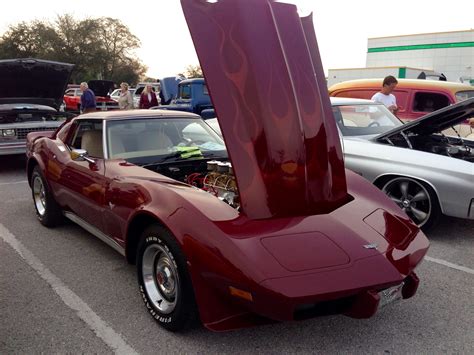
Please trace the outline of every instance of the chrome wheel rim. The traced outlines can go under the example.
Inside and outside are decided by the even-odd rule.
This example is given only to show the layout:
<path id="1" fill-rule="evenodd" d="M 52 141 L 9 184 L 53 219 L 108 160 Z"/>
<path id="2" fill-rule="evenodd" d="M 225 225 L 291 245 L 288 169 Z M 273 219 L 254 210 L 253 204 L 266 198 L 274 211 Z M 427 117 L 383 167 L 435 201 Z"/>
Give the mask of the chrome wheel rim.
<path id="1" fill-rule="evenodd" d="M 46 203 L 45 190 L 44 185 L 41 178 L 37 176 L 35 176 L 33 183 L 33 192 L 35 207 L 38 213 L 41 217 L 45 215 L 46 209 Z"/>
<path id="2" fill-rule="evenodd" d="M 158 310 L 164 314 L 169 314 L 174 310 L 179 296 L 179 274 L 173 257 L 167 247 L 158 244 L 148 245 L 143 255 L 142 268 L 142 273 L 145 289 L 149 299 Z"/>
<path id="3" fill-rule="evenodd" d="M 392 180 L 385 185 L 382 190 L 421 228 L 430 219 L 432 208 L 432 203 L 430 195 L 426 188 L 421 184 L 413 179 L 403 178 L 399 178 Z"/>

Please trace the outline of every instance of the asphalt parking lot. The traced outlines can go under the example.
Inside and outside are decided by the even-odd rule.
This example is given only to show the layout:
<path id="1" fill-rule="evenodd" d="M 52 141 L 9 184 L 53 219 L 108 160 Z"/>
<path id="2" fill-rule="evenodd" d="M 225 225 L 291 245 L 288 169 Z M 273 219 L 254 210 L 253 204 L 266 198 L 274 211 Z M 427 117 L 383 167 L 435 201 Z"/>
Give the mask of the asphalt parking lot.
<path id="1" fill-rule="evenodd" d="M 18 157 L 0 157 L 0 353 L 199 353 L 399 353 L 474 353 L 474 222 L 444 217 L 435 230 L 428 235 L 431 241 L 429 256 L 417 270 L 422 283 L 415 298 L 387 306 L 371 319 L 357 320 L 341 316 L 331 316 L 299 322 L 283 323 L 223 333 L 214 333 L 200 327 L 181 334 L 169 333 L 159 327 L 145 310 L 138 292 L 134 266 L 128 265 L 122 256 L 81 228 L 72 224 L 66 224 L 55 229 L 47 229 L 37 222 L 24 170 L 25 159 Z"/>

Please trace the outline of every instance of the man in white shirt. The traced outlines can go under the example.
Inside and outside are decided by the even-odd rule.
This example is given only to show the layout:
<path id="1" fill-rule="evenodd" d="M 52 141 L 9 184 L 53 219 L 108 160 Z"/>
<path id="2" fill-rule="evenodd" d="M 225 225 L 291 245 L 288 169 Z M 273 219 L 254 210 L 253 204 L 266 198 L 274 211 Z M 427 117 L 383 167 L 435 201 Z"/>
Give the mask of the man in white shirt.
<path id="1" fill-rule="evenodd" d="M 371 100 L 384 104 L 394 115 L 399 109 L 396 102 L 396 97 L 392 93 L 398 83 L 397 79 L 391 75 L 384 78 L 383 83 L 382 90 L 372 96 Z"/>

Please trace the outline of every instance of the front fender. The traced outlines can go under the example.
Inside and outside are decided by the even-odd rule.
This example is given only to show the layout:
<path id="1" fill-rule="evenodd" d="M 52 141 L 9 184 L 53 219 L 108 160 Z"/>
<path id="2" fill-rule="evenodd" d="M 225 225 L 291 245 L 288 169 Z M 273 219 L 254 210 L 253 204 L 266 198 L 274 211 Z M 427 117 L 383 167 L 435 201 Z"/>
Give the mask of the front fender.
<path id="1" fill-rule="evenodd" d="M 141 230 L 150 223 L 159 223 L 171 233 L 176 239 L 186 257 L 188 269 L 190 275 L 201 320 L 206 327 L 216 330 L 232 328 L 236 325 L 223 325 L 222 322 L 237 317 L 246 311 L 229 300 L 225 293 L 229 291 L 227 285 L 239 285 L 243 288 L 248 288 L 248 284 L 252 282 L 235 265 L 229 258 L 229 253 L 223 251 L 235 250 L 235 254 L 239 252 L 231 239 L 218 227 L 217 222 L 236 219 L 239 215 L 238 211 L 206 192 L 189 186 L 159 182 L 148 181 L 139 185 L 150 194 L 148 201 L 141 206 L 137 207 L 130 217 L 127 229 L 127 259 L 136 250 L 139 240 L 135 234 L 131 233 L 137 224 L 141 224 Z M 246 258 L 243 254 L 239 258 Z"/>

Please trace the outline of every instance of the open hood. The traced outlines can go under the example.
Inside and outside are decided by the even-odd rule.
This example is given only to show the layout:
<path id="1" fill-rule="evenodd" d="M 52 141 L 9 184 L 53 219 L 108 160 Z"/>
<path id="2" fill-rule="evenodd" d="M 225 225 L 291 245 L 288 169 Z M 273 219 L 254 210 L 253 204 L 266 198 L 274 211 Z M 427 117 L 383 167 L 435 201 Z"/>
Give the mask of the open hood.
<path id="1" fill-rule="evenodd" d="M 62 102 L 64 93 L 66 89 L 74 65 L 70 64 L 43 60 L 28 58 L 16 59 L 0 60 L 0 104 L 18 103 L 46 105 L 58 109 Z"/>
<path id="2" fill-rule="evenodd" d="M 241 200 L 242 212 L 252 219 L 307 215 L 325 213 L 335 209 L 348 201 L 342 150 L 330 103 L 311 16 L 304 18 L 298 16 L 296 6 L 267 0 L 222 0 L 211 3 L 201 0 L 180 0 L 219 121 L 236 177 Z"/>
<path id="3" fill-rule="evenodd" d="M 474 98 L 471 98 L 433 112 L 426 115 L 417 120 L 415 120 L 395 128 L 376 137 L 376 140 L 382 140 L 391 136 L 396 135 L 402 132 L 406 133 L 421 135 L 429 135 L 440 132 L 455 125 L 459 124 L 469 118 L 474 117 Z"/>
<path id="4" fill-rule="evenodd" d="M 162 102 L 161 104 L 166 104 L 177 97 L 178 93 L 178 84 L 184 79 L 181 77 L 177 76 L 175 77 L 169 77 L 161 78 L 160 80 L 161 92 L 164 99 L 164 103 Z"/>
<path id="5" fill-rule="evenodd" d="M 115 85 L 113 81 L 103 80 L 92 80 L 88 81 L 89 90 L 90 89 L 94 92 L 95 96 L 106 97 L 113 88 L 114 90 Z"/>

